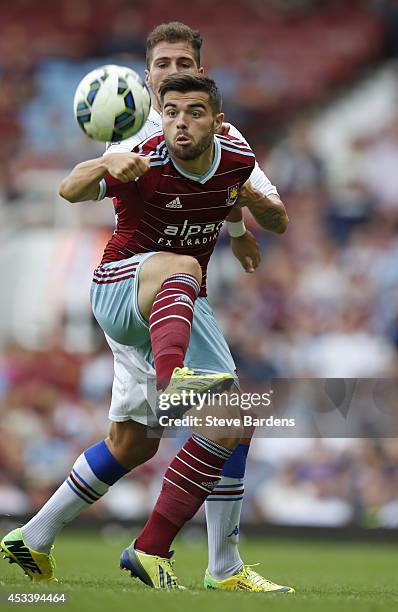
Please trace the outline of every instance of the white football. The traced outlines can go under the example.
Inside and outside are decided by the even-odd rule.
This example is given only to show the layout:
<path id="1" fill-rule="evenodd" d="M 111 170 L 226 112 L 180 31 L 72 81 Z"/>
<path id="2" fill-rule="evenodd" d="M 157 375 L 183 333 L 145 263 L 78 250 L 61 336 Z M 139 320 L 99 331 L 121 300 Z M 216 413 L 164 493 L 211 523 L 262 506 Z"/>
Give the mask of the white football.
<path id="1" fill-rule="evenodd" d="M 113 65 L 105 65 L 90 72 L 80 82 L 75 93 L 73 105 L 75 116 L 80 127 L 89 137 L 97 141 L 106 142 L 114 142 L 123 140 L 137 133 L 143 126 L 148 116 L 151 106 L 149 91 L 137 73 L 128 67 Z"/>

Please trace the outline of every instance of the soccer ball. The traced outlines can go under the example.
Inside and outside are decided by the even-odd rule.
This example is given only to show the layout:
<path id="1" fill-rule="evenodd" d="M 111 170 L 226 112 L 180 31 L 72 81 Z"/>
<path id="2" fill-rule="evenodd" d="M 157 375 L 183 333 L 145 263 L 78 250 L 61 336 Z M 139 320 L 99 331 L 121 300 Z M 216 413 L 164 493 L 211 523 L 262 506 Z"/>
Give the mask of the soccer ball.
<path id="1" fill-rule="evenodd" d="M 90 72 L 80 82 L 75 93 L 73 105 L 75 116 L 80 127 L 89 137 L 97 141 L 106 142 L 104 141 L 114 142 L 123 140 L 137 133 L 145 123 L 150 110 L 150 97 L 148 89 L 135 71 L 127 67 L 112 65 L 105 65 Z"/>

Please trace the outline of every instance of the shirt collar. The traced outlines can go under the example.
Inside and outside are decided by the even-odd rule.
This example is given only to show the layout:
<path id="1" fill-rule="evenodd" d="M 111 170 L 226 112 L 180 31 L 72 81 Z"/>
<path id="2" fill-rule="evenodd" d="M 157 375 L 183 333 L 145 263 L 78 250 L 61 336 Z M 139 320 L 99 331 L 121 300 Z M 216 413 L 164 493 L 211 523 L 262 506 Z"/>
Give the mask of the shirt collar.
<path id="1" fill-rule="evenodd" d="M 213 139 L 214 143 L 214 155 L 212 163 L 208 171 L 201 175 L 187 171 L 183 169 L 171 158 L 172 163 L 180 174 L 189 179 L 203 184 L 212 178 L 216 172 L 219 166 L 221 158 L 221 145 L 218 139 L 214 135 Z"/>

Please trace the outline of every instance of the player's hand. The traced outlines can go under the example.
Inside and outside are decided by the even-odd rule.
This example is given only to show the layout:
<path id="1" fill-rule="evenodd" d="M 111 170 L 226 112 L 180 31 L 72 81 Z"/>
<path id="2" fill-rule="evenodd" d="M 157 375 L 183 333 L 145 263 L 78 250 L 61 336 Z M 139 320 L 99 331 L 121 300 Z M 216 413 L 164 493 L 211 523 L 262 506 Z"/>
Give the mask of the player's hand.
<path id="1" fill-rule="evenodd" d="M 236 238 L 231 238 L 231 248 L 233 253 L 247 273 L 253 273 L 258 266 L 261 260 L 261 255 L 258 243 L 253 234 L 248 229 L 243 236 Z"/>
<path id="2" fill-rule="evenodd" d="M 225 123 L 223 122 L 220 127 L 216 130 L 216 133 L 224 136 L 228 135 L 230 128 L 231 127 L 229 123 Z"/>
<path id="3" fill-rule="evenodd" d="M 149 160 L 135 153 L 114 153 L 104 156 L 104 159 L 108 173 L 113 177 L 124 183 L 130 182 L 140 177 L 148 171 L 150 167 Z"/>
<path id="4" fill-rule="evenodd" d="M 263 197 L 262 193 L 256 189 L 251 185 L 250 180 L 247 180 L 243 185 L 240 190 L 239 196 L 236 205 L 237 207 L 242 208 L 246 206 L 250 208 L 250 204 L 262 199 Z"/>

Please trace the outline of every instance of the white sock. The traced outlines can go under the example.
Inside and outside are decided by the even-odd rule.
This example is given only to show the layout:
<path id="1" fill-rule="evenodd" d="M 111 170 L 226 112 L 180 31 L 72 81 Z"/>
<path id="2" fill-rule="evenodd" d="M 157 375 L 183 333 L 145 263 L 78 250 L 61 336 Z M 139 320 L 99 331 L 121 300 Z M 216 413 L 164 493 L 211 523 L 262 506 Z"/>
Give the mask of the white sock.
<path id="1" fill-rule="evenodd" d="M 109 485 L 98 479 L 92 470 L 84 454 L 81 454 L 76 461 L 69 476 L 40 510 L 27 524 L 22 527 L 22 533 L 26 545 L 36 551 L 48 554 L 56 536 L 63 527 L 108 491 Z"/>
<path id="2" fill-rule="evenodd" d="M 234 478 L 223 476 L 219 483 L 209 496 L 205 503 L 208 538 L 208 551 L 209 555 L 208 570 L 215 579 L 222 580 L 227 578 L 238 572 L 243 567 L 243 562 L 240 556 L 238 547 L 239 541 L 239 529 L 241 510 L 243 501 L 244 487 L 242 478 Z"/>

